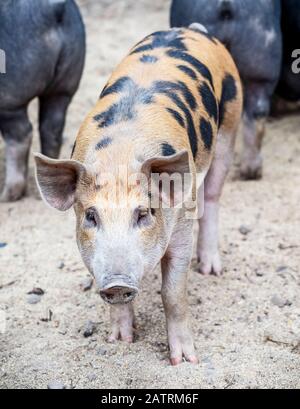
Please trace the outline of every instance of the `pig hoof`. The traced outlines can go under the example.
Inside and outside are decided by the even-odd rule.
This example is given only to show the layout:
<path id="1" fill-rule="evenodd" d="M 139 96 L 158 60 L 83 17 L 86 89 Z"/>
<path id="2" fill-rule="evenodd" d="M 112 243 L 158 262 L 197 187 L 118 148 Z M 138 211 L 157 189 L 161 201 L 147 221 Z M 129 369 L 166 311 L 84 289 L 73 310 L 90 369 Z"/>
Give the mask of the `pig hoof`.
<path id="1" fill-rule="evenodd" d="M 181 364 L 184 361 L 196 364 L 199 362 L 196 356 L 192 334 L 190 332 L 187 328 L 187 322 L 180 328 L 180 324 L 176 323 L 169 326 L 168 330 L 169 334 L 170 361 L 171 365 L 174 366 Z"/>
<path id="2" fill-rule="evenodd" d="M 172 366 L 176 366 L 182 363 L 183 362 L 183 358 L 181 357 L 171 357 L 170 360 L 170 362 Z M 193 364 L 198 364 L 198 358 L 194 355 L 186 357 L 185 356 L 185 361 L 186 361 Z"/>
<path id="3" fill-rule="evenodd" d="M 127 343 L 132 343 L 134 338 L 134 329 L 136 328 L 134 315 L 133 308 L 132 304 L 118 305 L 111 305 L 111 332 L 107 342 L 111 343 L 115 343 L 119 340 Z"/>
<path id="4" fill-rule="evenodd" d="M 133 343 L 133 337 L 131 336 L 124 337 L 118 336 L 120 337 L 114 337 L 116 336 L 112 335 L 108 338 L 108 343 L 116 343 L 118 341 L 122 341 L 126 343 Z"/>
<path id="5" fill-rule="evenodd" d="M 208 275 L 213 274 L 219 276 L 222 274 L 222 265 L 219 253 L 214 254 L 216 255 L 210 255 L 200 256 L 198 259 L 198 264 L 197 269 L 200 273 L 204 275 Z"/>
<path id="6" fill-rule="evenodd" d="M 121 341 L 127 343 L 133 343 L 134 338 L 133 335 L 133 328 L 123 328 L 119 329 L 115 328 L 112 332 L 108 339 L 108 342 L 111 343 L 116 343 L 117 341 Z"/>
<path id="7" fill-rule="evenodd" d="M 19 200 L 25 195 L 25 191 L 26 187 L 25 183 L 20 183 L 13 186 L 6 186 L 0 196 L 0 202 L 14 202 Z"/>
<path id="8" fill-rule="evenodd" d="M 262 179 L 262 169 L 249 169 L 247 170 L 241 170 L 240 175 L 241 175 L 241 179 L 246 180 L 258 180 Z"/>
<path id="9" fill-rule="evenodd" d="M 263 173 L 262 168 L 262 164 L 260 160 L 258 164 L 252 163 L 248 165 L 246 164 L 242 165 L 240 171 L 241 178 L 244 180 L 258 180 L 262 178 Z"/>

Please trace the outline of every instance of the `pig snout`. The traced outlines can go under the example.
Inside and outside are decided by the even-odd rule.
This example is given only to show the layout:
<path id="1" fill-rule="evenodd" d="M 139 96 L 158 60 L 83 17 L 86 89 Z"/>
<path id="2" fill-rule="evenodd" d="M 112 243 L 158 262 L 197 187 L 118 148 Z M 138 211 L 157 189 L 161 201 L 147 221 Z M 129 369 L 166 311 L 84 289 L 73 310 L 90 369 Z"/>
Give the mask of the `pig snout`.
<path id="1" fill-rule="evenodd" d="M 100 290 L 100 294 L 103 300 L 108 303 L 113 304 L 125 304 L 130 302 L 134 299 L 137 294 L 137 289 L 128 287 L 126 287 L 115 286 L 104 290 Z"/>
<path id="2" fill-rule="evenodd" d="M 125 279 L 121 279 L 114 280 L 113 278 L 110 282 L 105 285 L 105 287 L 100 289 L 100 295 L 104 301 L 110 304 L 125 304 L 130 302 L 134 300 L 134 299 L 138 293 L 138 288 L 131 283 Z"/>

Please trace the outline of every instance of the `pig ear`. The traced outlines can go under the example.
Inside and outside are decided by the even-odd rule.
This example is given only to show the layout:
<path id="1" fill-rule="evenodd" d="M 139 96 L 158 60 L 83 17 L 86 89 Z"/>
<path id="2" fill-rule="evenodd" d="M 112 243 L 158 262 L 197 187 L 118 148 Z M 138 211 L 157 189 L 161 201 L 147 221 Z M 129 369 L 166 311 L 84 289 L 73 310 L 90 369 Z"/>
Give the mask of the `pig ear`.
<path id="1" fill-rule="evenodd" d="M 166 156 L 156 157 L 149 159 L 143 164 L 142 168 L 142 172 L 148 175 L 151 173 L 166 173 L 171 174 L 177 173 L 184 174 L 190 172 L 188 151 L 185 150 L 170 156 Z"/>
<path id="2" fill-rule="evenodd" d="M 84 165 L 74 160 L 54 160 L 40 154 L 35 154 L 34 156 L 36 164 L 36 179 L 42 198 L 52 207 L 62 211 L 66 211 L 74 204 L 76 187 L 79 179 L 86 171 Z"/>
<path id="3" fill-rule="evenodd" d="M 142 167 L 142 171 L 149 179 L 151 176 L 151 185 L 153 182 L 157 185 L 156 188 L 159 193 L 159 200 L 169 205 L 174 206 L 181 205 L 185 198 L 191 193 L 192 187 L 192 178 L 190 174 L 189 155 L 187 150 L 185 150 L 170 156 L 165 156 L 152 158 L 147 160 Z M 178 188 L 169 187 L 163 183 L 160 187 L 159 182 L 156 178 L 153 178 L 153 174 L 159 175 L 166 174 L 172 178 L 173 175 L 178 176 L 181 183 Z M 153 186 L 151 186 L 151 194 L 153 194 Z"/>

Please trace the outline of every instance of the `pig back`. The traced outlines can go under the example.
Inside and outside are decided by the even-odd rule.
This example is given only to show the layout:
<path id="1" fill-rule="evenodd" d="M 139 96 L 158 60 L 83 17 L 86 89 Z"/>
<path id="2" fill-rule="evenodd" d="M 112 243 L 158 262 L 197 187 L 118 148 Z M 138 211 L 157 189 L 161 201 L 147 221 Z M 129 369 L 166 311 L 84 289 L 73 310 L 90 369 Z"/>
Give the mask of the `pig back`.
<path id="1" fill-rule="evenodd" d="M 0 5 L 0 48 L 5 56 L 5 74 L 0 75 L 0 110 L 10 110 L 24 105 L 34 98 L 41 95 L 56 85 L 58 77 L 66 66 L 73 66 L 75 74 L 69 72 L 69 76 L 65 76 L 63 88 L 68 92 L 78 81 L 82 69 L 85 52 L 85 39 L 84 28 L 79 11 L 73 0 L 58 1 L 50 0 L 1 0 Z"/>

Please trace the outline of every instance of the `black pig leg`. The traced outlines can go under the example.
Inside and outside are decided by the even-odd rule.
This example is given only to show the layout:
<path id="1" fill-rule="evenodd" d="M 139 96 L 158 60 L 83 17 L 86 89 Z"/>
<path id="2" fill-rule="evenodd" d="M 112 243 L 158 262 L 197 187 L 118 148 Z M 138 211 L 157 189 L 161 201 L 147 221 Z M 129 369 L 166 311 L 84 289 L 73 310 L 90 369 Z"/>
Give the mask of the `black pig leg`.
<path id="1" fill-rule="evenodd" d="M 263 138 L 265 133 L 265 126 L 267 117 L 270 111 L 270 96 L 266 88 L 263 83 L 261 84 L 249 84 L 245 86 L 244 118 L 244 148 L 241 165 L 241 176 L 245 179 L 260 179 L 262 176 L 262 171 L 263 163 L 261 151 Z"/>
<path id="2" fill-rule="evenodd" d="M 40 114 L 39 118 L 40 122 L 39 130 L 40 128 L 41 150 L 43 154 L 51 158 L 58 158 L 62 144 L 64 126 L 67 110 L 71 100 L 71 97 L 67 95 L 54 95 L 50 96 L 44 96 L 40 98 Z"/>
<path id="3" fill-rule="evenodd" d="M 0 202 L 7 202 L 16 201 L 22 198 L 25 193 L 26 187 L 26 182 L 28 170 L 28 159 L 32 138 L 32 127 L 27 115 L 27 109 L 25 108 L 16 111 L 0 115 L 0 127 L 5 143 L 6 171 L 4 187 L 0 196 Z"/>

